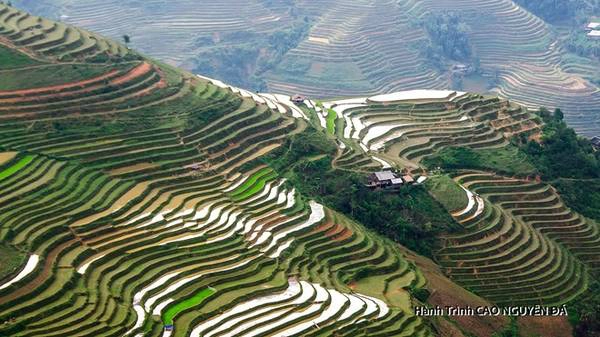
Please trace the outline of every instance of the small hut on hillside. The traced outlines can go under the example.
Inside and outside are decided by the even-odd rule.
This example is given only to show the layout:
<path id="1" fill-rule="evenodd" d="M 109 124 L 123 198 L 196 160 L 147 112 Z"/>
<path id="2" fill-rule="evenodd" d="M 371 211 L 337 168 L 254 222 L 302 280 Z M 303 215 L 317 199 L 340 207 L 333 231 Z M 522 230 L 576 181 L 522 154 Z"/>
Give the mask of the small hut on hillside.
<path id="1" fill-rule="evenodd" d="M 397 182 L 398 177 L 391 171 L 380 171 L 372 173 L 367 177 L 367 182 L 368 180 L 367 186 L 373 188 L 388 188 L 393 186 L 393 181 Z"/>
<path id="2" fill-rule="evenodd" d="M 296 104 L 298 104 L 303 103 L 306 99 L 306 97 L 298 94 L 296 94 L 291 97 L 291 101 Z"/>
<path id="3" fill-rule="evenodd" d="M 391 171 L 380 171 L 369 174 L 367 178 L 367 182 L 366 186 L 372 189 L 398 189 L 404 186 L 414 184 L 415 182 L 414 178 L 410 175 L 399 176 L 395 173 Z"/>

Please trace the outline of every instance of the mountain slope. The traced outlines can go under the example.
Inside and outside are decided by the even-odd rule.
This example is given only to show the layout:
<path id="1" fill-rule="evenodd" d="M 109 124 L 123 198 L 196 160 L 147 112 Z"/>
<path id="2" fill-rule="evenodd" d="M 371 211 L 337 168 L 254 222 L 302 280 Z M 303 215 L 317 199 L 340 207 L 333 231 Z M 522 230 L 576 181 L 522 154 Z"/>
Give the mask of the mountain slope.
<path id="1" fill-rule="evenodd" d="M 0 239 L 12 262 L 0 284 L 0 335 L 17 336 L 333 336 L 438 336 L 442 325 L 483 337 L 509 323 L 501 318 L 477 318 L 478 325 L 444 320 L 446 325 L 414 314 L 415 304 L 505 304 L 498 293 L 510 287 L 505 276 L 476 279 L 477 269 L 511 266 L 525 270 L 527 257 L 545 260 L 544 267 L 515 274 L 525 282 L 537 282 L 539 294 L 519 299 L 521 304 L 561 304 L 583 296 L 597 266 L 598 227 L 566 208 L 548 186 L 511 179 L 489 174 L 466 173 L 452 177 L 460 184 L 481 194 L 474 200 L 458 185 L 447 189 L 462 194 L 456 201 L 438 193 L 421 179 L 398 195 L 366 188 L 362 182 L 368 173 L 388 166 L 424 179 L 433 179 L 422 160 L 446 148 L 459 146 L 496 153 L 511 153 L 510 137 L 538 138 L 542 120 L 521 106 L 500 98 L 450 90 L 417 90 L 345 100 L 293 102 L 288 95 L 258 94 L 203 76 L 196 76 L 142 56 L 124 46 L 78 28 L 33 17 L 5 5 L 0 5 L 1 52 L 20 56 L 0 71 L 3 80 L 0 96 Z M 443 267 L 439 271 L 398 244 L 407 243 L 428 253 Z M 500 214 L 507 220 L 504 227 L 516 235 L 494 239 Z M 561 230 L 543 224 L 543 218 L 560 213 Z M 401 213 L 401 218 L 381 224 L 366 222 L 381 217 Z M 501 198 L 519 192 L 531 205 Z M 477 249 L 457 255 L 455 246 L 466 243 Z M 495 252 L 497 242 L 512 246 L 510 253 Z M 463 205 L 464 213 L 448 208 L 450 204 Z M 42 23 L 55 27 L 49 31 L 34 26 Z M 443 277 L 442 271 L 469 291 Z M 50 49 L 35 49 L 36 44 L 52 45 Z M 30 33 L 36 42 L 22 42 Z M 430 285 L 424 275 L 430 275 L 436 282 Z"/>
<path id="2" fill-rule="evenodd" d="M 306 332 L 318 325 L 321 333 L 334 330 L 347 335 L 400 334 L 431 335 L 428 327 L 411 313 L 409 287 L 423 287 L 424 279 L 396 248 L 363 227 L 313 201 L 305 199 L 271 169 L 254 161 L 282 145 L 284 138 L 306 129 L 307 121 L 292 117 L 292 107 L 213 83 L 147 60 L 125 61 L 122 55 L 119 63 L 102 64 L 103 71 L 65 83 L 62 78 L 46 77 L 45 83 L 31 88 L 17 82 L 4 84 L 6 90 L 0 91 L 3 110 L 0 126 L 0 147 L 18 153 L 1 164 L 2 241 L 29 256 L 27 266 L 13 271 L 6 277 L 0 292 L 0 316 L 9 323 L 2 326 L 0 334 L 15 336 L 56 336 L 75 335 L 112 336 L 163 335 L 164 325 L 175 325 L 174 336 L 197 335 L 203 328 L 198 324 L 209 316 L 217 321 L 224 310 L 232 313 L 253 303 L 246 315 L 290 312 L 292 318 L 258 324 L 248 331 Z M 19 49 L 36 56 L 37 61 L 52 69 L 76 67 L 83 76 L 100 65 L 85 60 L 94 58 L 95 49 L 76 54 L 73 64 L 23 45 Z M 357 273 L 363 263 L 378 277 L 366 283 L 378 290 L 352 294 L 347 282 L 361 278 Z M 3 40 L 10 48 L 19 45 L 21 21 L 17 19 L 14 33 L 3 24 Z M 15 65 L 21 76 L 40 77 L 38 65 Z M 2 4 L 1 10 L 22 18 L 28 16 Z M 55 48 L 68 53 L 70 42 L 58 43 Z M 37 38 L 40 44 L 52 39 L 50 31 Z M 74 27 L 57 25 L 57 29 L 80 33 Z M 387 282 L 394 282 L 394 293 L 385 291 Z M 97 44 L 112 43 L 97 37 Z M 329 256 L 315 261 L 314 256 Z"/>
<path id="3" fill-rule="evenodd" d="M 598 135 L 600 128 L 597 116 L 600 93 L 593 81 L 599 64 L 597 59 L 576 57 L 564 47 L 564 31 L 581 29 L 579 23 L 570 28 L 548 23 L 509 0 L 469 1 L 400 1 L 380 0 L 348 1 L 344 0 L 229 2 L 198 6 L 193 1 L 128 3 L 113 1 L 72 2 L 61 0 L 47 0 L 35 5 L 40 12 L 51 8 L 52 14 L 68 22 L 86 27 L 115 38 L 125 34 L 133 36 L 133 44 L 148 54 L 193 70 L 207 72 L 209 76 L 225 79 L 235 84 L 290 94 L 299 93 L 321 98 L 351 96 L 424 88 L 443 89 L 449 87 L 485 92 L 492 91 L 532 108 L 541 106 L 558 107 L 565 111 L 569 124 L 584 136 Z M 426 25 L 449 12 L 459 18 L 466 43 L 473 52 L 466 59 L 452 59 L 444 55 L 437 61 L 430 46 L 437 44 L 429 29 L 444 30 L 439 24 Z M 454 69 L 463 64 L 476 69 L 465 76 Z M 583 15 L 593 16 L 586 6 L 582 11 Z M 163 48 L 156 43 L 157 39 L 169 47 Z"/>

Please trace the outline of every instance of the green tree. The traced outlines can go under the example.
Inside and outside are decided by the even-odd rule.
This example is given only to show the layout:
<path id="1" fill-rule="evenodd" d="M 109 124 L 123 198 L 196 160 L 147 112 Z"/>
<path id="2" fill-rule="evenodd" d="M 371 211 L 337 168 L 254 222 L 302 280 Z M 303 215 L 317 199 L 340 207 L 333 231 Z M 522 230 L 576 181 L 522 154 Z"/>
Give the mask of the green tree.
<path id="1" fill-rule="evenodd" d="M 580 0 L 515 0 L 515 2 L 524 7 L 538 16 L 549 22 L 555 22 L 574 18 L 578 10 L 586 6 L 586 1 Z"/>
<path id="2" fill-rule="evenodd" d="M 568 178 L 582 179 L 585 178 L 600 178 L 600 152 L 594 151 L 589 140 L 578 136 L 573 129 L 569 128 L 563 120 L 564 116 L 560 109 L 556 109 L 552 114 L 546 109 L 542 108 L 538 113 L 545 123 L 543 130 L 543 135 L 540 143 L 532 140 L 523 145 L 522 148 L 532 160 L 545 179 Z"/>
<path id="3" fill-rule="evenodd" d="M 557 121 L 563 121 L 564 119 L 564 113 L 560 110 L 562 109 L 557 108 L 554 112 L 554 119 Z"/>
<path id="4" fill-rule="evenodd" d="M 443 12 L 445 13 L 428 15 L 423 19 L 421 24 L 428 34 L 430 38 L 430 42 L 422 47 L 422 52 L 429 62 L 440 69 L 445 68 L 445 59 L 472 64 L 474 68 L 478 68 L 479 63 L 472 50 L 468 35 L 471 29 L 461 18 L 458 14 L 451 12 Z"/>

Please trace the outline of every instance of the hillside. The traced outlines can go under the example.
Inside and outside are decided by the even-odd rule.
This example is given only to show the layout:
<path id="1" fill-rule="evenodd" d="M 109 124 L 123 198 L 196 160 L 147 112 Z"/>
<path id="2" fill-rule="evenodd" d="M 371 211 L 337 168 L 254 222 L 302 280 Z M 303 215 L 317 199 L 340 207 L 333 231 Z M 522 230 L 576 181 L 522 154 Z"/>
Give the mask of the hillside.
<path id="1" fill-rule="evenodd" d="M 130 2 L 117 1 L 13 0 L 37 13 L 47 14 L 117 39 L 126 33 L 132 37 L 132 45 L 146 53 L 167 62 L 248 88 L 291 94 L 299 93 L 319 98 L 354 96 L 426 88 L 492 92 L 532 108 L 541 106 L 559 107 L 565 112 L 568 123 L 583 135 L 594 136 L 600 133 L 600 124 L 597 117 L 600 100 L 597 43 L 586 37 L 583 28 L 589 19 L 598 15 L 598 5 L 590 1 L 574 0 L 554 10 L 553 1 L 536 2 L 520 1 L 523 7 L 509 0 L 411 1 L 368 0 L 268 1 L 228 1 L 197 6 L 195 2 L 187 0 Z M 446 28 L 444 16 L 451 14 L 456 19 Z M 563 11 L 572 22 L 555 19 Z M 442 42 L 446 43 L 445 49 L 436 48 Z M 457 69 L 466 65 L 467 73 Z"/>
<path id="2" fill-rule="evenodd" d="M 256 93 L 201 75 L 194 75 L 142 55 L 124 45 L 82 29 L 35 16 L 0 3 L 0 199 L 0 336 L 442 336 L 490 336 L 517 324 L 524 337 L 541 333 L 540 324 L 559 336 L 571 335 L 571 327 L 564 316 L 552 321 L 490 317 L 427 318 L 414 315 L 415 305 L 573 305 L 578 318 L 571 321 L 579 328 L 591 310 L 580 303 L 596 305 L 600 241 L 599 223 L 572 210 L 544 175 L 542 167 L 517 139 L 534 148 L 554 124 L 545 116 L 503 98 L 452 90 L 415 90 L 341 100 L 312 101 L 280 94 Z M 394 193 L 365 187 L 367 175 L 386 168 L 416 178 Z M 445 166 L 443 155 L 459 149 L 491 159 L 485 167 L 432 168 L 432 159 Z M 572 182 L 595 181 L 596 177 L 560 177 Z"/>

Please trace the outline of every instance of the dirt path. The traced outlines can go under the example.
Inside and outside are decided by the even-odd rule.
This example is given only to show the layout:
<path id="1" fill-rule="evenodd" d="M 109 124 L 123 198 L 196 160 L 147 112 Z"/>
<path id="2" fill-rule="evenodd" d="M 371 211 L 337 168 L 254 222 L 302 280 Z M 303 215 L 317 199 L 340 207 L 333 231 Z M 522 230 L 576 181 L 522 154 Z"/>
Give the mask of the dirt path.
<path id="1" fill-rule="evenodd" d="M 118 86 L 122 84 L 126 83 L 147 73 L 153 69 L 152 65 L 146 62 L 144 62 L 139 65 L 133 69 L 127 74 L 126 75 L 113 80 L 110 83 L 111 85 Z"/>
<path id="2" fill-rule="evenodd" d="M 522 317 L 518 319 L 519 331 L 522 336 L 527 336 L 562 337 L 571 337 L 573 329 L 567 318 L 568 317 Z"/>
<path id="3" fill-rule="evenodd" d="M 120 113 L 133 111 L 154 106 L 180 98 L 187 94 L 186 87 L 187 84 L 182 87 L 182 89 L 174 94 L 153 102 L 143 105 L 125 109 L 116 110 L 108 111 L 92 112 L 83 114 L 83 116 L 100 116 L 115 115 Z M 63 116 L 58 117 L 46 118 L 41 118 L 33 120 L 25 120 L 19 122 L 26 123 L 28 125 L 32 123 L 33 121 L 38 122 L 43 122 L 61 120 L 73 118 L 75 116 L 82 116 L 82 114 L 74 113 L 70 113 Z M 34 112 L 35 113 L 29 113 L 7 114 L 0 115 L 0 120 L 4 120 L 14 118 L 21 118 L 34 117 L 38 114 Z M 20 121 L 15 121 L 17 123 Z"/>
<path id="4" fill-rule="evenodd" d="M 52 98 L 57 99 L 68 99 L 78 95 L 90 93 L 92 91 L 100 89 L 106 87 L 101 82 L 100 84 L 96 84 L 80 89 L 66 91 L 58 93 L 44 93 L 40 95 L 30 96 L 22 96 L 11 98 L 0 98 L 0 104 L 30 103 L 30 107 L 33 104 L 38 105 L 41 100 Z M 5 108 L 0 108 L 0 109 L 5 110 L 10 110 L 10 106 Z"/>

